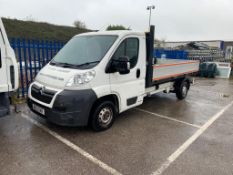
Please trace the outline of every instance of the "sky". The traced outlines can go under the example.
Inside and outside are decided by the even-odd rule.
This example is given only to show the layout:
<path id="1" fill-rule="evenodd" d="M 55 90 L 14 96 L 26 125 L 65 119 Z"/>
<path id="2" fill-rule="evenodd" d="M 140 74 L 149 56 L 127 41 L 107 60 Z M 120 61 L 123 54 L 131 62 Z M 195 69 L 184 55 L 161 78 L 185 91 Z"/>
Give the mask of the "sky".
<path id="1" fill-rule="evenodd" d="M 151 23 L 155 25 L 156 29 L 156 38 L 168 41 L 208 40 L 233 40 L 233 12 L 233 0 L 0 0 L 0 16 L 21 19 L 33 19 L 36 21 L 41 21 L 61 25 L 67 25 L 72 26 L 74 21 L 77 20 L 83 21 L 89 29 L 98 30 L 103 30 L 110 24 L 114 25 L 117 24 L 129 27 L 134 30 L 144 31 L 148 30 L 149 22 L 149 11 L 145 9 L 149 5 L 155 5 L 155 10 L 152 11 L 152 18 Z"/>

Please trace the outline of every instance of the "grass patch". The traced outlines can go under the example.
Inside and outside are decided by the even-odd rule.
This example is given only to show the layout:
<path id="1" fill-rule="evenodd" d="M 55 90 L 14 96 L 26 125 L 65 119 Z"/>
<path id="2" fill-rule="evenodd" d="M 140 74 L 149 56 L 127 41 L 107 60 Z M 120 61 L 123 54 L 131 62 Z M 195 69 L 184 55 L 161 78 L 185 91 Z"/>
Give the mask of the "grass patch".
<path id="1" fill-rule="evenodd" d="M 26 21 L 14 19 L 2 18 L 8 37 L 9 38 L 16 38 L 35 39 L 40 40 L 61 41 L 66 42 L 70 39 L 75 35 L 78 34 L 91 31 L 91 30 L 86 29 L 82 29 L 69 26 L 61 26 L 47 23 L 43 22 Z"/>

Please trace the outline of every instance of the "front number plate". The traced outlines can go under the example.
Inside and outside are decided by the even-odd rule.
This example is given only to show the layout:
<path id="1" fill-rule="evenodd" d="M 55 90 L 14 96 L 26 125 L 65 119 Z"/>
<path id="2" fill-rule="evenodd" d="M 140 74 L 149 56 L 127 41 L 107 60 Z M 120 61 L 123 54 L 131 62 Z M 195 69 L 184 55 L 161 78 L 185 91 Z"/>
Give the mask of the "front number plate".
<path id="1" fill-rule="evenodd" d="M 34 110 L 39 113 L 43 115 L 45 115 L 45 110 L 39 106 L 34 104 L 32 106 L 33 110 Z"/>

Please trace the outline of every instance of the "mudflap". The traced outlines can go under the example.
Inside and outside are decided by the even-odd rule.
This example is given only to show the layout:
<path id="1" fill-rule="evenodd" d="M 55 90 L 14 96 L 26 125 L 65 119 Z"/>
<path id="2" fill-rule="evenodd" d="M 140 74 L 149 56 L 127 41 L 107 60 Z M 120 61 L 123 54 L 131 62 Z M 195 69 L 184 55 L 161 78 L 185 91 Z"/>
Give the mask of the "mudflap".
<path id="1" fill-rule="evenodd" d="M 7 92 L 3 93 L 0 93 L 0 117 L 3 117 L 9 114 L 10 112 L 10 102 L 9 97 Z"/>

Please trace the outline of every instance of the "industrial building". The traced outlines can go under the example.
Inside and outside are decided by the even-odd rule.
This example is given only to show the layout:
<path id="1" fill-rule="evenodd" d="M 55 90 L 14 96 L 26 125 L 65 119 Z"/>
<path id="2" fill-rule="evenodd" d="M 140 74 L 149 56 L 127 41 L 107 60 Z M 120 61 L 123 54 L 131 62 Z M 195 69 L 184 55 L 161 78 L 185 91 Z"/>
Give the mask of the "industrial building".
<path id="1" fill-rule="evenodd" d="M 204 44 L 208 46 L 212 49 L 217 49 L 225 51 L 225 50 L 231 48 L 232 50 L 233 45 L 233 41 L 214 40 L 207 40 L 205 41 L 169 41 L 165 42 L 157 41 L 155 43 L 155 48 L 161 48 L 170 49 L 174 49 L 178 47 L 184 45 L 188 45 L 186 44 L 194 42 L 196 43 L 200 43 Z"/>

